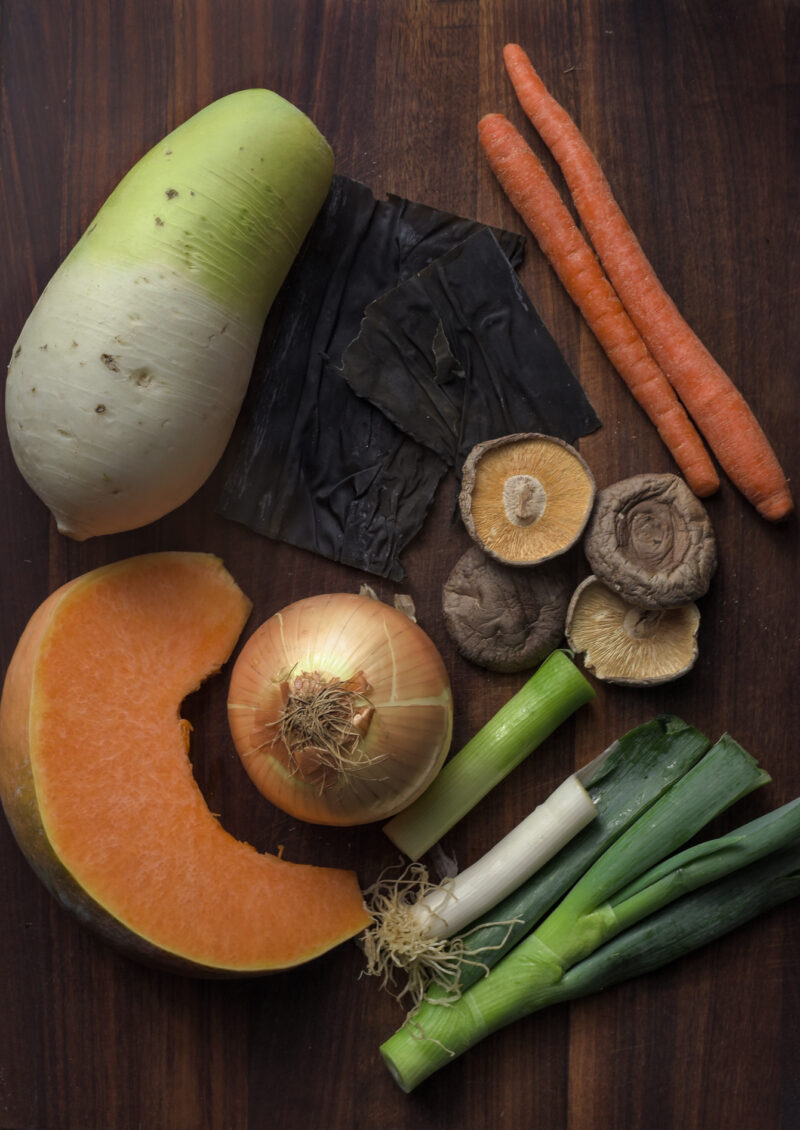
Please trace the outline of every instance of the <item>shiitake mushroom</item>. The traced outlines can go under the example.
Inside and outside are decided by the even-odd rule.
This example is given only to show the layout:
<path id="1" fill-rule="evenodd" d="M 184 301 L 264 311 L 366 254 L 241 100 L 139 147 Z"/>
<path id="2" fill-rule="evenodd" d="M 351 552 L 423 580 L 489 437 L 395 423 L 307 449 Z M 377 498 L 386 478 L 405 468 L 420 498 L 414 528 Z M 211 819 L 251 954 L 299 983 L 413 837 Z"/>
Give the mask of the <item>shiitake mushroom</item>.
<path id="1" fill-rule="evenodd" d="M 696 600 L 707 592 L 717 565 L 717 547 L 713 528 L 704 506 L 679 476 L 668 473 L 646 473 L 621 480 L 597 492 L 593 513 L 587 525 L 583 546 L 592 573 L 629 604 L 644 609 L 676 608 Z"/>
<path id="2" fill-rule="evenodd" d="M 656 610 L 633 606 L 595 576 L 590 576 L 579 585 L 572 597 L 567 614 L 566 633 L 569 646 L 583 657 L 584 666 L 602 681 L 629 686 L 650 686 L 674 680 L 690 671 L 698 658 L 697 636 L 701 615 L 694 602 Z"/>
<path id="3" fill-rule="evenodd" d="M 538 565 L 564 553 L 580 538 L 588 521 L 595 495 L 595 482 L 590 469 L 574 447 L 557 437 L 536 433 L 518 433 L 485 441 L 473 447 L 463 466 L 459 504 L 464 525 L 472 538 L 486 554 L 505 564 L 516 566 Z"/>
<path id="4" fill-rule="evenodd" d="M 461 654 L 467 659 L 489 670 L 500 672 L 515 672 L 535 667 L 562 642 L 571 586 L 567 574 L 557 567 L 546 565 L 523 569 L 506 566 L 489 557 L 476 545 L 469 548 L 457 561 L 443 587 L 442 606 L 446 626 Z"/>

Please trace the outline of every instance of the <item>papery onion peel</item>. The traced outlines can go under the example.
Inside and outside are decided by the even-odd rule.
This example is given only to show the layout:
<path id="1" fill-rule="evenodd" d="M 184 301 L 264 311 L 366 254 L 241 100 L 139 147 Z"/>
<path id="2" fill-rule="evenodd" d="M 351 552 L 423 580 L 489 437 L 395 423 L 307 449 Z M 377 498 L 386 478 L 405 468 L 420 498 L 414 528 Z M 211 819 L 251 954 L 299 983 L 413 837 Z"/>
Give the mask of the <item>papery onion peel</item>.
<path id="1" fill-rule="evenodd" d="M 398 609 L 360 594 L 336 593 L 309 597 L 293 603 L 264 622 L 247 641 L 234 666 L 229 689 L 228 716 L 234 742 L 248 774 L 264 796 L 282 810 L 304 821 L 333 825 L 363 824 L 393 816 L 419 796 L 436 776 L 448 752 L 452 731 L 452 697 L 448 675 L 436 646 L 422 629 Z"/>

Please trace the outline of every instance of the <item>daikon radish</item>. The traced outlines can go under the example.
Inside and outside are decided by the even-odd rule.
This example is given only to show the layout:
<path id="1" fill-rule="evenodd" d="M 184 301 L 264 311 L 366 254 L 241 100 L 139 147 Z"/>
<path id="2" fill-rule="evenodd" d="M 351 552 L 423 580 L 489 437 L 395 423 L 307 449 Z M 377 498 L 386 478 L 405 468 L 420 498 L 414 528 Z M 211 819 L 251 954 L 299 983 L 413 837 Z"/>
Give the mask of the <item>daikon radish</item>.
<path id="1" fill-rule="evenodd" d="M 204 483 L 223 453 L 247 388 L 265 317 L 328 191 L 334 166 L 330 147 L 305 114 L 271 91 L 250 88 L 225 96 L 194 115 L 145 155 L 121 181 L 50 281 L 30 315 L 13 350 L 6 390 L 6 416 L 13 454 L 25 479 L 51 510 L 62 533 L 78 539 L 141 527 L 181 505 Z"/>

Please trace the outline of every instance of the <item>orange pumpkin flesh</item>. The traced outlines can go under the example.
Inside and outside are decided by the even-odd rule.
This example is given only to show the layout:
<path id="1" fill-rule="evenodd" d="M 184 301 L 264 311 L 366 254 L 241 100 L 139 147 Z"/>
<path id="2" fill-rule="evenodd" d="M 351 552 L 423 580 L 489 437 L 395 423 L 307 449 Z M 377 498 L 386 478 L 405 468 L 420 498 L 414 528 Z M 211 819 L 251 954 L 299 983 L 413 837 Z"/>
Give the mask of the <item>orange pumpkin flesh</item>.
<path id="1" fill-rule="evenodd" d="M 46 885 L 79 918 L 130 955 L 185 972 L 231 975 L 260 973 L 294 966 L 322 953 L 363 929 L 369 921 L 354 873 L 291 863 L 259 852 L 228 834 L 207 808 L 187 758 L 189 725 L 179 717 L 180 702 L 228 658 L 249 614 L 250 604 L 217 558 L 207 554 L 159 553 L 128 559 L 84 575 L 53 593 L 32 617 L 11 660 L 0 704 L 0 796 L 18 843 Z"/>

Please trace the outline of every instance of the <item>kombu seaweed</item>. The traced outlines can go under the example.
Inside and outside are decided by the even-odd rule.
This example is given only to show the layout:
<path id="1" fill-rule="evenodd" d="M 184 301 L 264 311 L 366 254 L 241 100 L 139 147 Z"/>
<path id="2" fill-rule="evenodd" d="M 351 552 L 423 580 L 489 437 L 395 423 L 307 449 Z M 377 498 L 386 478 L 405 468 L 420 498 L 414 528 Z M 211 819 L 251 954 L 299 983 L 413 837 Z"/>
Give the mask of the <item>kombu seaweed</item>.
<path id="1" fill-rule="evenodd" d="M 239 447 L 220 500 L 220 513 L 268 536 L 386 578 L 401 580 L 404 574 L 399 555 L 420 529 L 438 485 L 453 457 L 454 447 L 420 442 L 378 407 L 351 389 L 341 368 L 345 350 L 358 336 L 367 307 L 376 299 L 430 269 L 436 274 L 440 259 L 477 235 L 489 232 L 511 271 L 523 258 L 524 238 L 394 196 L 379 201 L 364 184 L 336 175 L 329 196 L 287 278 L 267 323 L 240 425 Z M 468 440 L 458 420 L 465 417 L 469 368 L 462 372 L 443 321 L 433 329 L 433 383 L 439 391 L 449 388 L 453 400 L 448 435 L 458 426 L 461 445 Z"/>
<path id="2" fill-rule="evenodd" d="M 380 408 L 394 423 L 456 467 L 457 473 L 473 445 L 485 439 L 520 432 L 543 432 L 573 442 L 601 424 L 580 385 L 530 301 L 493 233 L 487 228 L 467 238 L 410 279 L 373 301 L 366 309 L 359 336 L 345 349 L 342 374 L 354 390 Z"/>

